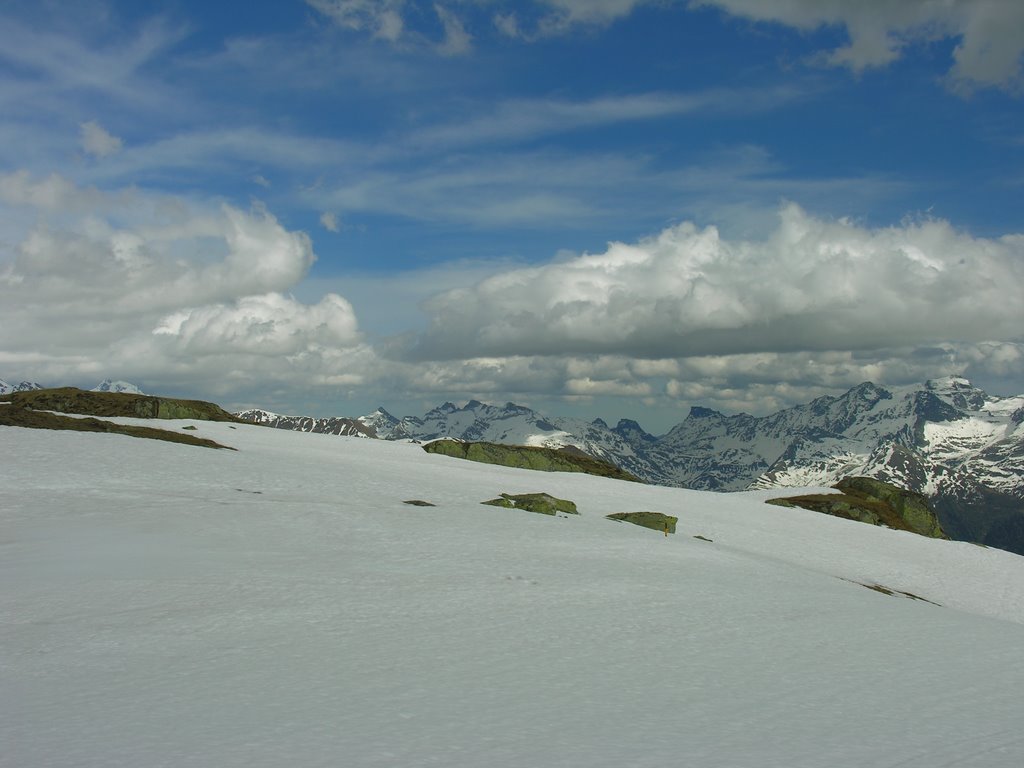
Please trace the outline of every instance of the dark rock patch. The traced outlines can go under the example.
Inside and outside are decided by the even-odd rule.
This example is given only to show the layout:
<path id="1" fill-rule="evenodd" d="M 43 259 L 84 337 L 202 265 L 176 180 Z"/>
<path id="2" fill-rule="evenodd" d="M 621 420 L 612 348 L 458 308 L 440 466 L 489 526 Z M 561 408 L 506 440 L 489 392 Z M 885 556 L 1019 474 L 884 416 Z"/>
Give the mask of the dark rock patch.
<path id="1" fill-rule="evenodd" d="M 554 449 L 534 446 L 519 446 L 480 442 L 465 442 L 443 439 L 424 444 L 423 449 L 429 453 L 491 464 L 544 471 L 576 472 L 637 482 L 641 482 L 638 478 L 614 465 L 586 454 L 577 448 Z"/>
<path id="2" fill-rule="evenodd" d="M 541 514 L 553 516 L 559 513 L 570 514 L 579 514 L 574 502 L 558 498 L 545 493 L 532 493 L 516 495 L 502 493 L 499 498 L 480 503 L 485 505 L 496 506 L 513 509 L 521 509 Z"/>
<path id="3" fill-rule="evenodd" d="M 784 507 L 799 507 L 843 518 L 915 533 L 934 538 L 949 538 L 942 529 L 935 513 L 931 508 L 926 497 L 868 477 L 847 477 L 832 487 L 843 492 L 839 494 L 817 494 L 771 499 L 766 503 Z"/>
<path id="4" fill-rule="evenodd" d="M 25 428 L 120 434 L 132 437 L 161 440 L 171 442 L 213 448 L 234 449 L 206 439 L 187 434 L 148 427 L 123 425 L 90 417 L 78 418 L 42 411 L 38 411 L 9 405 L 0 407 L 0 426 L 12 426 Z"/>

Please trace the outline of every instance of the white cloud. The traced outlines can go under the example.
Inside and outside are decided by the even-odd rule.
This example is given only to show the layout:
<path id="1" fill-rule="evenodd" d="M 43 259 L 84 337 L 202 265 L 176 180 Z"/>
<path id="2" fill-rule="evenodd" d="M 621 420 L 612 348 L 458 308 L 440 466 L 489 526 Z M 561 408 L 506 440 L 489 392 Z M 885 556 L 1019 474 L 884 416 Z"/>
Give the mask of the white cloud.
<path id="1" fill-rule="evenodd" d="M 494 107 L 469 119 L 454 121 L 423 129 L 410 138 L 410 142 L 427 145 L 453 145 L 461 148 L 475 143 L 513 141 L 571 132 L 580 129 L 631 122 L 648 121 L 687 114 L 701 115 L 748 114 L 774 109 L 801 98 L 804 94 L 798 87 L 783 86 L 766 88 L 732 89 L 723 88 L 692 92 L 660 92 L 631 94 L 585 100 L 537 99 L 512 99 L 500 102 Z"/>
<path id="2" fill-rule="evenodd" d="M 124 376 L 221 391 L 250 386 L 253 380 L 336 383 L 353 373 L 347 368 L 352 359 L 373 360 L 374 354 L 362 344 L 354 311 L 344 298 L 332 292 L 308 305 L 283 294 L 305 277 L 316 256 L 306 234 L 287 230 L 261 206 L 248 210 L 131 190 L 111 194 L 80 188 L 58 176 L 37 181 L 22 172 L 0 177 L 0 201 L 35 211 L 34 221 L 12 248 L 0 251 L 0 360 L 27 368 L 41 380 L 63 382 L 113 370 Z"/>
<path id="3" fill-rule="evenodd" d="M 510 38 L 519 38 L 522 34 L 520 30 L 518 20 L 515 14 L 511 13 L 501 13 L 495 14 L 493 21 L 495 28 L 503 35 Z"/>
<path id="4" fill-rule="evenodd" d="M 322 227 L 327 230 L 334 233 L 340 232 L 340 223 L 337 215 L 331 212 L 323 212 L 320 216 L 319 220 Z"/>
<path id="5" fill-rule="evenodd" d="M 122 139 L 111 134 L 94 120 L 80 124 L 82 149 L 88 154 L 100 158 L 114 154 L 121 150 L 123 144 Z"/>
<path id="6" fill-rule="evenodd" d="M 888 0 L 691 0 L 690 6 L 716 6 L 733 15 L 759 22 L 776 22 L 804 30 L 812 30 L 824 26 L 841 26 L 848 32 L 850 44 L 826 53 L 825 60 L 834 65 L 845 66 L 856 72 L 886 65 L 899 58 L 908 45 L 948 38 L 959 39 L 949 76 L 954 87 L 968 90 L 974 87 L 1017 87 L 1021 79 L 1021 57 L 1024 52 L 1024 4 L 1010 0 L 902 0 L 895 2 Z"/>
<path id="7" fill-rule="evenodd" d="M 62 210 L 79 211 L 91 209 L 106 197 L 95 189 L 82 189 L 69 180 L 55 173 L 41 179 L 34 178 L 32 174 L 24 170 L 0 175 L 0 202 L 13 206 L 34 208 L 52 212 Z"/>
<path id="8" fill-rule="evenodd" d="M 538 21 L 537 34 L 541 36 L 562 34 L 579 25 L 605 26 L 632 13 L 636 7 L 649 4 L 663 4 L 661 0 L 538 0 L 538 4 L 553 9 Z"/>
<path id="9" fill-rule="evenodd" d="M 355 345 L 359 340 L 355 315 L 350 304 L 337 294 L 328 294 L 318 304 L 307 306 L 276 292 L 257 296 L 245 296 L 229 304 L 210 305 L 179 310 L 161 319 L 152 334 L 173 340 L 181 357 L 243 353 L 260 356 L 294 355 L 314 347 L 334 347 Z"/>
<path id="10" fill-rule="evenodd" d="M 405 0 L 305 0 L 309 5 L 342 27 L 354 30 L 369 30 L 375 37 L 395 43 L 401 36 L 404 26 L 401 12 L 405 4 Z"/>
<path id="11" fill-rule="evenodd" d="M 442 23 L 444 31 L 444 37 L 442 41 L 437 47 L 438 52 L 446 56 L 455 56 L 467 54 L 472 50 L 472 37 L 466 30 L 461 20 L 450 10 L 439 4 L 435 3 L 434 10 Z"/>
<path id="12" fill-rule="evenodd" d="M 1017 295 L 1024 280 L 1024 235 L 985 241 L 957 231 L 943 220 L 872 230 L 845 220 L 831 221 L 813 218 L 793 204 L 782 209 L 777 230 L 764 241 L 723 240 L 715 228 L 700 229 L 686 222 L 636 244 L 611 243 L 606 253 L 495 275 L 470 289 L 444 293 L 425 304 L 432 322 L 413 354 L 424 359 L 475 356 L 612 354 L 654 358 L 816 350 L 852 350 L 914 346 L 948 341 L 967 342 L 1016 338 L 1024 326 L 1024 308 Z"/>

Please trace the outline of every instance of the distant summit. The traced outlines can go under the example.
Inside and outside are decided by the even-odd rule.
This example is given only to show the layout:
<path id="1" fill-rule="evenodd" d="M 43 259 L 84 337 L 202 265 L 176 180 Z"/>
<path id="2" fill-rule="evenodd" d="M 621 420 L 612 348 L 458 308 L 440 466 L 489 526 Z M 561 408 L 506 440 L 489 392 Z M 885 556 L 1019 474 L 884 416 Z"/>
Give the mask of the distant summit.
<path id="1" fill-rule="evenodd" d="M 133 394 L 141 395 L 146 394 L 136 385 L 126 381 L 106 379 L 90 391 L 96 392 L 103 392 Z"/>
<path id="2" fill-rule="evenodd" d="M 126 381 L 106 379 L 88 391 L 99 392 L 121 393 L 141 395 L 146 394 L 136 385 Z M 34 382 L 23 381 L 16 385 L 12 385 L 0 379 L 0 395 L 12 393 L 45 389 L 44 385 Z"/>
<path id="3" fill-rule="evenodd" d="M 449 401 L 421 416 L 395 417 L 382 408 L 355 420 L 367 434 L 383 439 L 429 441 L 447 437 L 464 441 L 559 448 L 571 446 L 591 456 L 611 463 L 650 483 L 714 491 L 830 486 L 851 475 L 872 477 L 909 491 L 925 494 L 936 506 L 944 529 L 955 538 L 980 542 L 1024 554 L 1024 396 L 996 398 L 956 376 L 889 390 L 867 381 L 838 396 L 826 396 L 767 416 L 727 415 L 695 405 L 686 419 L 661 437 L 648 434 L 633 421 L 622 420 L 612 429 L 603 421 L 545 416 L 511 402 L 499 407 L 472 400 L 460 408 Z M 254 419 L 283 428 L 353 434 L 340 428 L 342 420 L 313 420 L 294 417 Z"/>
<path id="4" fill-rule="evenodd" d="M 43 389 L 44 387 L 38 383 L 23 381 L 16 385 L 8 384 L 6 381 L 0 380 L 0 395 L 8 394 L 14 392 L 29 391 Z"/>

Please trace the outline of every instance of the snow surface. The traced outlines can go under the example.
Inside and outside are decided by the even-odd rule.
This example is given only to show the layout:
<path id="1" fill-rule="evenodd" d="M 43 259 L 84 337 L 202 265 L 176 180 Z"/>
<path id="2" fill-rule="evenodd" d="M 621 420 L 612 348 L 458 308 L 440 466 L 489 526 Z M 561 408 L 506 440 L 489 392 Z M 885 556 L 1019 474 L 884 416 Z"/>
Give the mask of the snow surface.
<path id="1" fill-rule="evenodd" d="M 118 436 L 0 428 L 0 749 L 2 766 L 723 766 L 852 767 L 1021 766 L 1024 762 L 1024 558 L 1003 551 L 922 537 L 761 503 L 781 490 L 722 495 L 576 475 L 507 469 L 426 454 L 415 445 L 204 422 L 166 422 L 239 449 L 223 451 Z M 550 517 L 478 504 L 503 492 L 545 491 L 578 503 L 579 517 Z M 659 510 L 680 517 L 674 537 L 603 518 L 606 513 Z M 911 592 L 939 605 L 867 590 L 856 581 Z M 415 498 L 433 501 L 433 508 L 401 504 Z"/>

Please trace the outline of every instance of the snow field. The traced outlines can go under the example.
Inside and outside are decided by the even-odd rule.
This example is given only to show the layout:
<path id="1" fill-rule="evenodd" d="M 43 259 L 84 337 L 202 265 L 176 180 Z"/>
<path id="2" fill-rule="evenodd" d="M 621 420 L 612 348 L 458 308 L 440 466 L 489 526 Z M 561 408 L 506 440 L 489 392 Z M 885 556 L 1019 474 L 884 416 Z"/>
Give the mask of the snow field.
<path id="1" fill-rule="evenodd" d="M 1024 710 L 1024 558 L 963 543 L 938 541 L 760 503 L 780 491 L 718 495 L 572 475 L 500 468 L 425 454 L 418 446 L 203 422 L 167 422 L 240 449 L 233 453 L 117 436 L 0 428 L 3 482 L 0 486 L 0 765 L 9 766 L 939 766 L 1018 766 L 1024 757 L 1020 720 Z M 578 503 L 580 517 L 555 518 L 479 505 L 502 492 L 545 491 Z M 675 537 L 603 519 L 606 513 L 649 509 L 679 516 Z M 910 591 L 944 606 L 877 594 L 854 580 Z M 436 509 L 403 505 L 412 497 L 430 500 Z"/>

